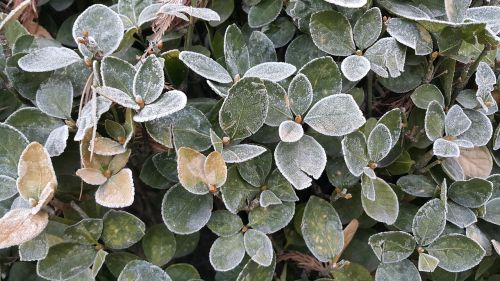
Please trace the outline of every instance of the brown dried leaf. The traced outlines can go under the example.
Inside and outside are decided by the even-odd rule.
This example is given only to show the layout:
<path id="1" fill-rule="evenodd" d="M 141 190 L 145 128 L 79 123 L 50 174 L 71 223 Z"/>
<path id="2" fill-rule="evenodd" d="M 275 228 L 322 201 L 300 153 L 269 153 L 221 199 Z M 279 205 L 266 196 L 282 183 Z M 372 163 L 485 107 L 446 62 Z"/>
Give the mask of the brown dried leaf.
<path id="1" fill-rule="evenodd" d="M 344 241 L 344 246 L 341 252 L 334 258 L 333 262 L 335 263 L 340 259 L 342 254 L 349 245 L 353 238 L 359 226 L 359 222 L 357 219 L 353 219 L 344 229 L 343 231 Z"/>
<path id="2" fill-rule="evenodd" d="M 485 178 L 489 176 L 492 170 L 493 166 L 493 161 L 490 153 L 486 145 L 481 147 L 476 147 L 468 149 L 465 148 L 461 148 L 460 155 L 457 159 L 460 166 L 461 166 L 466 177 L 476 177 Z"/>
<path id="3" fill-rule="evenodd" d="M 57 186 L 57 180 L 50 157 L 44 146 L 36 142 L 31 142 L 25 149 L 21 155 L 18 165 L 18 172 L 17 187 L 21 197 L 27 201 L 31 198 L 38 201 L 43 190 L 50 182 Z"/>
<path id="4" fill-rule="evenodd" d="M 52 200 L 56 191 L 57 186 L 51 182 L 49 182 L 45 188 L 41 191 L 40 197 L 36 205 L 31 210 L 32 214 L 36 214 Z"/>
<path id="5" fill-rule="evenodd" d="M 181 185 L 189 191 L 196 194 L 203 194 L 208 192 L 204 170 L 204 165 L 206 158 L 204 155 L 197 151 L 190 148 L 185 147 L 181 147 L 177 152 L 178 158 L 177 167 L 178 171 L 178 175 Z"/>
<path id="6" fill-rule="evenodd" d="M 105 183 L 108 179 L 108 178 L 104 176 L 102 172 L 100 170 L 92 168 L 82 168 L 76 171 L 76 175 L 80 177 L 83 181 L 91 185 L 100 185 Z"/>
<path id="7" fill-rule="evenodd" d="M 96 137 L 94 141 L 94 150 L 95 154 L 106 156 L 111 156 L 119 154 L 126 152 L 126 148 L 124 146 L 117 142 L 109 138 L 103 137 Z"/>
<path id="8" fill-rule="evenodd" d="M 134 198 L 135 193 L 133 179 L 131 169 L 125 168 L 118 173 L 109 178 L 104 184 L 100 186 L 96 192 L 95 197 L 96 202 L 101 205 L 106 207 L 113 208 L 119 208 L 126 207 L 132 205 Z"/>
<path id="9" fill-rule="evenodd" d="M 103 167 L 107 167 L 112 159 L 112 156 L 104 156 L 95 154 L 91 157 L 90 147 L 90 143 L 92 139 L 92 128 L 87 129 L 83 138 L 80 144 L 80 151 L 81 161 L 84 168 L 89 168 L 100 169 Z"/>
<path id="10" fill-rule="evenodd" d="M 32 215 L 31 209 L 25 209 L 21 208 L 19 209 L 14 209 L 6 213 L 0 220 L 0 249 L 5 248 L 23 243 L 32 239 L 39 235 L 44 230 L 48 223 L 48 215 L 46 212 L 42 211 Z"/>
<path id="11" fill-rule="evenodd" d="M 127 148 L 126 152 L 119 154 L 113 157 L 113 158 L 109 164 L 108 169 L 109 170 L 114 174 L 118 173 L 119 171 L 125 167 L 129 159 L 131 152 L 131 150 Z"/>
<path id="12" fill-rule="evenodd" d="M 204 165 L 204 172 L 206 180 L 206 184 L 210 185 L 214 185 L 218 187 L 222 186 L 226 181 L 227 177 L 227 169 L 226 164 L 221 153 L 216 151 L 209 153 L 206 159 Z"/>

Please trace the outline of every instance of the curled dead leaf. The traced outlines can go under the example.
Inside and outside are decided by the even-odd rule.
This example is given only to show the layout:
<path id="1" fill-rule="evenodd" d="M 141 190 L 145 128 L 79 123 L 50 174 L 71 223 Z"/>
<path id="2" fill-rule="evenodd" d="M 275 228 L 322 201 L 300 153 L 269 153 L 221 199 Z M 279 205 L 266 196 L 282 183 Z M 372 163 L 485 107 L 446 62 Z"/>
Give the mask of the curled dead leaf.
<path id="1" fill-rule="evenodd" d="M 48 223 L 48 215 L 45 211 L 41 211 L 35 214 L 33 214 L 31 209 L 18 208 L 20 209 L 14 209 L 6 213 L 0 220 L 0 248 L 7 248 L 11 246 L 18 245 L 34 238 L 40 234 L 44 230 Z"/>
<path id="2" fill-rule="evenodd" d="M 491 154 L 486 146 L 481 147 L 467 148 L 461 148 L 460 155 L 457 159 L 458 163 L 462 167 L 465 177 L 476 177 L 485 178 L 489 176 L 492 170 L 493 166 L 493 162 Z"/>

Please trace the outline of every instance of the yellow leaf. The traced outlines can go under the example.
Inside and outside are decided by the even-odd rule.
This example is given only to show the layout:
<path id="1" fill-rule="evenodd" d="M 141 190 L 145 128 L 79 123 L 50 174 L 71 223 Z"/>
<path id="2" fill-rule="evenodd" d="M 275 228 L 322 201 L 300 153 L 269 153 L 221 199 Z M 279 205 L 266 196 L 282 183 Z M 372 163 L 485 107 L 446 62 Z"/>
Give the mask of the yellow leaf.
<path id="1" fill-rule="evenodd" d="M 218 187 L 222 186 L 226 182 L 227 176 L 227 169 L 226 164 L 221 153 L 216 150 L 208 155 L 205 161 L 204 166 L 204 171 L 206 180 L 206 184 L 211 185 Z"/>
<path id="2" fill-rule="evenodd" d="M 492 170 L 493 166 L 493 161 L 490 153 L 486 145 L 481 147 L 476 147 L 468 149 L 462 148 L 460 149 L 460 156 L 456 159 L 462 168 L 465 176 L 468 177 L 476 177 L 485 178 L 489 176 Z"/>
<path id="3" fill-rule="evenodd" d="M 97 203 L 103 206 L 111 208 L 119 208 L 126 207 L 132 205 L 134 198 L 134 192 L 135 194 L 133 179 L 131 169 L 125 168 L 119 172 L 108 179 L 104 184 L 100 186 L 96 192 L 95 197 Z"/>
<path id="4" fill-rule="evenodd" d="M 44 230 L 48 223 L 48 213 L 42 211 L 32 215 L 31 209 L 18 208 L 20 209 L 15 209 L 8 212 L 0 219 L 0 249 L 5 248 L 23 243 L 32 239 L 39 235 Z"/>
<path id="5" fill-rule="evenodd" d="M 27 201 L 31 198 L 32 199 L 39 200 L 42 190 L 46 187 L 48 183 L 52 183 L 57 187 L 57 181 L 50 157 L 44 146 L 36 142 L 32 142 L 24 150 L 21 155 L 18 166 L 18 172 L 17 187 L 21 197 Z"/>
<path id="6" fill-rule="evenodd" d="M 204 165 L 206 158 L 204 155 L 197 151 L 190 148 L 185 147 L 181 147 L 177 152 L 178 160 L 177 164 L 178 174 L 179 180 L 182 186 L 192 193 L 197 194 L 204 194 L 208 193 L 208 185 L 207 187 L 204 171 Z"/>
<path id="7" fill-rule="evenodd" d="M 100 185 L 105 183 L 108 179 L 109 178 L 105 177 L 101 171 L 97 169 L 91 168 L 82 168 L 76 171 L 76 175 L 78 176 L 85 182 L 92 185 Z"/>
<path id="8" fill-rule="evenodd" d="M 103 167 L 107 167 L 113 157 L 109 156 L 104 156 L 94 154 L 91 158 L 90 145 L 92 138 L 92 128 L 87 129 L 83 138 L 80 144 L 80 152 L 81 160 L 83 167 L 88 168 L 100 169 Z"/>

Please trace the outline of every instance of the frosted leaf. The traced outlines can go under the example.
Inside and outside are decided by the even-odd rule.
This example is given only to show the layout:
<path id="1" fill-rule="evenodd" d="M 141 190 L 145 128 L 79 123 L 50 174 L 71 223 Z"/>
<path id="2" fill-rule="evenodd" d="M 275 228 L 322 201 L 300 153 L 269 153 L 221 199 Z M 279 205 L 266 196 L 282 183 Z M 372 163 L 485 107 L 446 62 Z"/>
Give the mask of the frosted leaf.
<path id="1" fill-rule="evenodd" d="M 257 28 L 262 27 L 271 23 L 277 18 L 281 11 L 283 6 L 283 2 L 279 0 L 261 0 L 258 4 L 254 5 L 249 9 L 248 14 L 248 25 L 252 28 Z"/>
<path id="2" fill-rule="evenodd" d="M 74 138 L 75 141 L 79 141 L 83 139 L 86 130 L 94 126 L 97 122 L 102 114 L 108 111 L 112 103 L 109 99 L 99 96 L 90 100 L 83 108 L 80 114 L 76 123 L 78 130 Z M 95 107 L 95 116 L 94 113 L 94 109 Z"/>
<path id="3" fill-rule="evenodd" d="M 149 280 L 164 281 L 172 281 L 171 277 L 161 268 L 153 264 L 143 260 L 133 260 L 128 262 L 120 273 L 117 280 L 120 281 L 145 281 Z"/>
<path id="4" fill-rule="evenodd" d="M 45 143 L 50 133 L 64 124 L 60 119 L 50 116 L 44 113 L 35 107 L 22 107 L 9 116 L 4 122 L 20 130 L 28 139 L 32 141 L 36 141 L 41 143 Z"/>
<path id="5" fill-rule="evenodd" d="M 95 197 L 96 203 L 105 207 L 112 208 L 121 208 L 131 206 L 134 200 L 134 196 L 135 192 L 132 174 L 132 170 L 125 168 L 116 174 L 112 176 L 102 185 L 96 190 Z"/>
<path id="6" fill-rule="evenodd" d="M 368 178 L 372 179 L 376 179 L 376 175 L 374 171 L 374 170 L 369 167 L 363 167 L 363 174 L 367 176 Z M 372 196 L 367 196 L 371 198 L 368 199 L 374 199 L 374 197 Z M 371 182 L 370 183 L 371 185 Z"/>
<path id="7" fill-rule="evenodd" d="M 391 225 L 395 222 L 398 216 L 399 210 L 399 206 L 398 199 L 396 194 L 389 184 L 387 184 L 384 180 L 378 178 L 372 181 L 375 193 L 375 200 L 371 200 L 366 196 L 362 189 L 361 195 L 361 199 L 363 208 L 368 216 L 372 218 L 377 221 L 385 223 Z"/>
<path id="8" fill-rule="evenodd" d="M 460 149 L 457 144 L 451 141 L 446 140 L 442 138 L 439 138 L 434 141 L 433 149 L 433 153 L 435 156 L 444 157 L 458 157 L 460 154 Z"/>
<path id="9" fill-rule="evenodd" d="M 326 165 L 326 154 L 322 146 L 312 137 L 304 135 L 298 142 L 290 143 L 280 142 L 276 148 L 274 154 L 276 164 L 279 170 L 283 175 L 295 188 L 300 190 L 309 187 L 312 183 L 312 179 L 308 176 L 312 176 L 314 179 L 318 179 L 321 175 Z"/>
<path id="10" fill-rule="evenodd" d="M 301 225 L 301 231 L 307 247 L 319 261 L 324 262 L 330 261 L 336 257 L 342 250 L 344 246 L 344 236 L 342 230 L 342 224 L 338 214 L 330 203 L 316 196 L 311 196 L 305 207 Z"/>
<path id="11" fill-rule="evenodd" d="M 97 251 L 95 250 L 94 246 L 81 244 L 70 242 L 62 242 L 64 243 L 59 243 L 50 247 L 46 258 L 37 262 L 37 274 L 42 278 L 49 280 L 88 280 L 91 278 L 91 272 L 89 268 L 93 262 Z"/>
<path id="12" fill-rule="evenodd" d="M 48 183 L 51 183 L 57 186 L 57 180 L 50 157 L 46 149 L 40 144 L 32 141 L 25 149 L 21 155 L 18 166 L 18 172 L 17 185 L 19 193 L 24 200 L 34 199 L 39 200 L 41 193 Z"/>
<path id="13" fill-rule="evenodd" d="M 422 281 L 420 274 L 415 266 L 412 262 L 406 259 L 396 263 L 381 263 L 378 267 L 375 274 L 375 281 L 398 281 L 402 280 L 409 281 Z"/>
<path id="14" fill-rule="evenodd" d="M 371 70 L 381 77 L 386 78 L 393 77 L 391 78 L 399 77 L 404 70 L 406 54 L 406 46 L 399 44 L 392 36 L 387 38 L 383 38 L 379 40 L 365 52 L 364 56 L 370 61 L 371 65 Z"/>
<path id="15" fill-rule="evenodd" d="M 209 256 L 210 263 L 216 271 L 223 272 L 228 271 L 234 268 L 240 264 L 243 259 L 245 255 L 245 248 L 243 235 L 240 233 L 238 233 L 228 237 L 220 237 L 214 241 L 210 249 Z"/>
<path id="16" fill-rule="evenodd" d="M 137 22 L 137 20 L 142 10 L 144 9 L 148 6 L 152 4 L 152 0 L 119 0 L 118 3 L 118 12 L 123 15 L 127 16 L 135 25 Z"/>
<path id="17" fill-rule="evenodd" d="M 392 143 L 392 147 L 394 147 L 397 143 L 400 137 L 401 132 L 402 120 L 402 116 L 401 109 L 397 108 L 396 108 L 387 112 L 378 120 L 377 125 L 382 124 L 386 126 L 389 130 L 391 134 Z"/>
<path id="18" fill-rule="evenodd" d="M 223 148 L 223 142 L 221 138 L 211 129 L 210 130 L 210 139 L 213 147 L 215 151 L 217 151 L 222 152 Z"/>
<path id="19" fill-rule="evenodd" d="M 80 61 L 82 60 L 78 54 L 72 50 L 67 48 L 61 47 L 47 47 L 40 49 L 36 50 L 28 54 L 21 58 L 18 62 L 19 67 L 23 70 L 29 72 L 45 72 L 54 70 L 62 68 Z"/>
<path id="20" fill-rule="evenodd" d="M 459 205 L 452 201 L 447 201 L 447 211 L 446 215 L 447 220 L 460 228 L 464 228 L 472 224 L 477 222 L 477 218 L 473 211 L 466 207 Z"/>
<path id="21" fill-rule="evenodd" d="M 407 258 L 414 252 L 416 246 L 416 242 L 412 235 L 408 233 L 404 232 L 396 231 L 385 231 L 387 232 L 382 232 L 371 235 L 368 240 L 368 243 L 375 254 L 379 260 L 383 263 L 391 263 L 398 262 Z"/>
<path id="22" fill-rule="evenodd" d="M 472 122 L 471 126 L 467 131 L 462 134 L 458 136 L 458 139 L 467 140 L 471 142 L 476 146 L 483 146 L 487 144 L 491 138 L 493 133 L 493 128 L 490 120 L 487 116 L 480 112 L 474 110 L 468 109 L 464 109 L 463 111 Z"/>
<path id="23" fill-rule="evenodd" d="M 218 188 L 222 186 L 226 182 L 227 176 L 227 168 L 223 158 L 220 152 L 214 151 L 209 154 L 206 158 L 204 165 L 204 172 L 206 183 L 210 186 L 214 186 Z"/>
<path id="24" fill-rule="evenodd" d="M 342 14 L 336 11 L 330 10 L 322 11 L 312 14 L 309 26 L 311 37 L 316 46 L 321 50 L 335 56 L 347 56 L 352 54 L 356 51 L 351 26 L 347 18 Z"/>
<path id="25" fill-rule="evenodd" d="M 44 188 L 41 193 L 35 206 L 31 208 L 32 215 L 40 212 L 42 208 L 46 206 L 54 197 L 54 195 L 56 191 L 57 185 L 51 182 L 49 182 Z"/>
<path id="26" fill-rule="evenodd" d="M 443 169 L 443 170 L 448 176 L 454 180 L 464 180 L 465 178 L 464 172 L 462 168 L 456 159 L 457 158 L 444 158 L 442 159 L 441 160 L 441 165 Z"/>
<path id="27" fill-rule="evenodd" d="M 239 144 L 235 145 L 225 146 L 222 151 L 222 154 L 226 163 L 239 163 L 247 161 L 252 159 L 262 154 L 266 151 L 266 148 L 257 145 L 249 144 Z"/>
<path id="28" fill-rule="evenodd" d="M 249 49 L 247 46 L 246 38 L 243 35 L 239 28 L 235 24 L 231 24 L 226 30 L 224 37 L 224 57 L 228 71 L 234 77 L 238 75 L 242 76 L 249 68 L 250 61 L 249 56 Z"/>
<path id="29" fill-rule="evenodd" d="M 369 158 L 372 161 L 377 162 L 381 160 L 386 157 L 389 153 L 392 147 L 392 143 L 391 134 L 389 130 L 386 126 L 382 124 L 377 124 L 371 132 L 367 140 L 367 146 Z"/>
<path id="30" fill-rule="evenodd" d="M 470 177 L 476 177 L 483 178 L 488 177 L 491 173 L 493 166 L 493 162 L 491 154 L 489 150 L 485 145 L 481 147 L 469 148 L 462 148 L 460 152 L 460 157 L 456 159 L 458 163 L 462 169 L 465 176 Z"/>
<path id="31" fill-rule="evenodd" d="M 415 89 L 411 96 L 412 101 L 415 105 L 417 107 L 421 109 L 427 109 L 429 104 L 433 101 L 435 101 L 442 107 L 444 107 L 444 97 L 438 87 L 432 84 L 423 84 Z"/>
<path id="32" fill-rule="evenodd" d="M 215 82 L 209 81 L 211 80 L 206 80 L 208 86 L 218 95 L 223 98 L 227 97 L 229 88 L 230 88 L 231 84 L 220 84 Z"/>
<path id="33" fill-rule="evenodd" d="M 39 212 L 36 214 L 32 214 L 31 210 L 21 208 L 19 209 L 14 209 L 6 213 L 0 220 L 0 249 L 6 248 L 26 242 L 31 240 L 40 234 L 44 230 L 48 223 L 48 214 L 45 212 Z"/>
<path id="34" fill-rule="evenodd" d="M 288 120 L 281 123 L 279 127 L 279 133 L 280 139 L 284 142 L 295 142 L 300 140 L 304 134 L 304 131 L 301 125 L 293 121 Z"/>
<path id="35" fill-rule="evenodd" d="M 302 115 L 306 113 L 310 106 L 312 102 L 313 98 L 313 91 L 312 86 L 308 78 L 304 74 L 298 73 L 292 80 L 288 88 L 288 105 L 292 111 L 296 115 Z"/>
<path id="36" fill-rule="evenodd" d="M 445 129 L 446 135 L 451 136 L 457 136 L 463 133 L 469 129 L 472 123 L 469 118 L 465 114 L 460 106 L 454 104 L 449 110 L 446 115 L 445 120 Z"/>
<path id="37" fill-rule="evenodd" d="M 169 230 L 175 233 L 184 235 L 194 233 L 198 231 L 207 224 L 212 213 L 213 203 L 213 197 L 211 194 L 199 195 L 192 194 L 179 185 L 175 185 L 167 191 L 162 202 L 162 217 Z"/>
<path id="38" fill-rule="evenodd" d="M 440 104 L 436 101 L 432 101 L 428 105 L 424 120 L 425 126 L 425 131 L 428 138 L 432 141 L 442 137 L 444 135 L 445 123 L 445 114 Z"/>
<path id="39" fill-rule="evenodd" d="M 265 124 L 275 127 L 279 126 L 283 121 L 289 120 L 293 119 L 292 113 L 289 107 L 289 102 L 286 102 L 290 100 L 285 90 L 282 86 L 277 83 L 266 80 L 263 80 L 265 86 L 267 91 L 269 102 L 268 112 L 266 117 Z"/>
<path id="40" fill-rule="evenodd" d="M 18 130 L 11 126 L 0 122 L 0 135 L 2 136 L 2 140 L 0 143 L 0 174 L 8 176 L 13 178 L 17 177 L 17 171 L 19 158 L 25 148 L 29 143 L 25 136 Z"/>
<path id="41" fill-rule="evenodd" d="M 368 3 L 367 2 L 366 0 L 325 0 L 326 2 L 334 4 L 342 7 L 351 8 L 360 8 Z"/>
<path id="42" fill-rule="evenodd" d="M 494 239 L 492 239 L 491 242 L 497 254 L 500 253 L 500 243 Z"/>
<path id="43" fill-rule="evenodd" d="M 109 138 L 103 137 L 97 137 L 94 139 L 93 146 L 93 152 L 96 154 L 106 156 L 111 156 L 123 153 L 127 150 L 126 149 L 125 147 L 119 143 Z M 90 145 L 89 150 L 91 153 L 92 145 L 91 147 Z"/>
<path id="44" fill-rule="evenodd" d="M 182 51 L 179 56 L 179 59 L 187 66 L 196 73 L 201 76 L 205 78 L 216 82 L 223 83 L 232 83 L 233 80 L 229 73 L 222 66 L 212 59 L 201 54 L 189 51 Z"/>
<path id="45" fill-rule="evenodd" d="M 483 215 L 482 219 L 486 221 L 496 225 L 500 225 L 500 198 L 494 198 L 486 203 L 484 207 L 485 207 L 485 215 Z"/>
<path id="46" fill-rule="evenodd" d="M 67 125 L 60 126 L 62 127 L 57 128 L 50 133 L 44 145 L 48 152 L 51 157 L 53 157 L 61 155 L 64 151 L 66 147 L 67 143 L 66 143 L 69 136 L 69 129 Z"/>
<path id="47" fill-rule="evenodd" d="M 349 134 L 362 126 L 366 121 L 361 111 L 352 96 L 348 94 L 337 94 L 321 99 L 314 105 L 312 107 L 304 119 L 304 122 L 311 126 L 315 130 L 322 134 L 330 136 L 341 136 Z"/>
<path id="48" fill-rule="evenodd" d="M 474 267 L 481 261 L 485 254 L 484 250 L 481 246 L 471 239 L 461 234 L 448 234 L 440 237 L 430 245 L 426 249 L 429 254 L 439 259 L 440 260 L 439 267 L 450 272 L 462 272 Z"/>
<path id="49" fill-rule="evenodd" d="M 39 109 L 43 112 L 51 116 L 62 119 L 70 119 L 73 100 L 73 89 L 71 81 L 68 79 L 64 79 L 57 77 L 52 77 L 40 85 L 40 87 L 37 91 L 36 96 L 36 104 Z"/>
<path id="50" fill-rule="evenodd" d="M 250 66 L 254 66 L 264 62 L 277 61 L 277 57 L 275 47 L 273 43 L 263 32 L 257 31 L 253 31 L 250 36 L 248 42 L 248 46 L 250 57 Z"/>
<path id="51" fill-rule="evenodd" d="M 471 239 L 478 243 L 485 251 L 485 255 L 487 256 L 491 256 L 492 254 L 492 246 L 487 235 L 478 227 L 474 224 L 473 224 L 466 227 L 466 236 Z"/>
<path id="52" fill-rule="evenodd" d="M 84 33 L 87 32 L 89 36 L 93 37 L 96 42 L 97 46 L 102 53 L 102 56 L 107 56 L 113 53 L 119 46 L 122 40 L 124 32 L 124 25 L 119 15 L 109 8 L 101 4 L 96 4 L 89 7 L 82 13 L 78 16 L 73 25 L 72 31 L 72 35 L 76 43 L 78 44 L 77 37 L 83 37 Z M 93 54 L 83 45 L 79 43 L 79 48 L 82 53 L 87 56 L 91 56 Z"/>
<path id="53" fill-rule="evenodd" d="M 219 112 L 219 122 L 220 126 L 232 140 L 244 139 L 252 135 L 261 128 L 267 115 L 269 102 L 266 88 L 261 80 L 257 78 L 245 78 L 240 80 L 229 90 L 229 94 L 225 100 Z"/>
<path id="54" fill-rule="evenodd" d="M 134 78 L 136 71 L 133 65 L 126 61 L 116 57 L 108 56 L 102 60 L 101 65 L 101 75 L 103 82 L 104 86 L 114 88 L 120 90 L 128 95 L 133 99 L 133 84 Z"/>
<path id="55" fill-rule="evenodd" d="M 160 11 L 166 13 L 170 13 L 177 14 L 174 12 L 180 12 L 185 13 L 196 18 L 202 19 L 206 21 L 219 21 L 220 19 L 219 15 L 214 11 L 210 9 L 206 8 L 201 8 L 183 5 L 181 4 L 171 4 L 167 3 L 161 7 Z"/>
<path id="56" fill-rule="evenodd" d="M 185 189 L 194 194 L 205 194 L 209 192 L 206 180 L 204 166 L 206 159 L 204 155 L 197 151 L 190 148 L 184 147 L 180 147 L 177 152 L 178 157 L 177 164 L 177 169 L 179 180 L 181 184 Z"/>
<path id="57" fill-rule="evenodd" d="M 138 114 L 134 115 L 133 120 L 137 122 L 144 122 L 149 121 L 170 115 L 179 111 L 183 109 L 186 105 L 187 101 L 187 97 L 183 92 L 176 90 L 171 90 L 161 95 L 159 99 L 155 102 L 146 106 L 140 110 Z"/>
<path id="58" fill-rule="evenodd" d="M 269 80 L 274 82 L 278 82 L 287 78 L 294 74 L 296 70 L 296 67 L 290 64 L 281 62 L 265 62 L 252 67 L 245 73 L 244 77 L 255 77 Z"/>
<path id="59" fill-rule="evenodd" d="M 367 75 L 370 70 L 370 61 L 363 56 L 351 55 L 343 60 L 341 66 L 342 72 L 346 78 L 350 81 L 358 81 Z"/>
<path id="60" fill-rule="evenodd" d="M 228 169 L 228 177 L 226 182 L 221 189 L 223 202 L 227 209 L 231 212 L 235 214 L 239 211 L 245 208 L 250 200 L 251 200 L 260 193 L 260 188 L 253 186 L 245 181 L 240 175 L 236 166 L 234 165 Z"/>
<path id="61" fill-rule="evenodd" d="M 446 222 L 446 212 L 444 203 L 439 199 L 433 199 L 426 202 L 423 206 L 419 208 L 413 219 L 412 227 L 412 231 L 415 239 L 419 245 L 424 246 L 428 245 L 437 239 L 441 235 L 445 228 Z"/>
<path id="62" fill-rule="evenodd" d="M 342 150 L 346 164 L 351 174 L 357 177 L 363 174 L 365 167 L 369 164 L 368 153 L 366 146 L 366 140 L 364 134 L 358 132 L 354 132 L 344 137 L 342 141 Z"/>
<path id="63" fill-rule="evenodd" d="M 449 198 L 455 202 L 463 206 L 471 208 L 479 208 L 485 204 L 491 198 L 493 190 L 493 183 L 489 181 L 479 178 L 472 178 L 465 181 L 457 181 L 451 184 L 448 191 Z"/>
<path id="64" fill-rule="evenodd" d="M 444 3 L 445 8 L 447 17 L 449 21 L 456 23 L 462 23 L 466 17 L 466 13 L 472 1 L 473 0 L 445 0 Z"/>
<path id="65" fill-rule="evenodd" d="M 100 185 L 105 183 L 108 179 L 109 178 L 105 177 L 101 171 L 97 169 L 91 168 L 81 168 L 76 171 L 76 175 L 80 177 L 85 183 L 92 185 Z"/>
<path id="66" fill-rule="evenodd" d="M 16 22 L 16 20 L 18 20 L 20 16 L 22 16 L 27 7 L 31 5 L 31 1 L 23 0 L 25 1 L 20 1 L 16 6 L 15 8 L 14 8 L 7 14 L 2 19 L 0 22 L 0 30 L 4 30 L 3 29 L 7 30 L 7 28 L 12 22 Z M 4 16 L 4 12 L 8 11 L 9 10 L 5 10 L 2 12 L 3 16 Z"/>
<path id="67" fill-rule="evenodd" d="M 474 146 L 474 144 L 472 142 L 465 140 L 456 139 L 456 140 L 451 141 L 456 144 L 461 148 L 473 148 Z"/>
<path id="68" fill-rule="evenodd" d="M 12 197 L 18 193 L 16 184 L 16 180 L 10 177 L 4 175 L 0 175 L 0 201 L 2 201 L 8 199 Z"/>
<path id="69" fill-rule="evenodd" d="M 107 169 L 111 171 L 113 175 L 114 174 L 117 173 L 125 167 L 129 159 L 131 154 L 131 150 L 127 148 L 126 152 L 113 156 L 113 157 L 109 163 Z"/>
<path id="70" fill-rule="evenodd" d="M 380 10 L 377 6 L 368 10 L 359 18 L 354 26 L 353 31 L 354 40 L 356 45 L 359 49 L 363 50 L 369 47 L 376 42 L 382 31 L 382 15 Z"/>
<path id="71" fill-rule="evenodd" d="M 476 84 L 480 87 L 485 87 L 491 90 L 492 90 L 493 85 L 495 85 L 497 81 L 495 74 L 491 68 L 488 64 L 484 62 L 480 62 L 477 68 L 475 79 Z"/>
<path id="72" fill-rule="evenodd" d="M 108 254 L 109 253 L 102 249 L 100 249 L 96 254 L 94 261 L 91 268 L 91 276 L 95 279 L 97 275 L 104 264 L 106 259 L 106 257 Z M 88 269 L 87 271 L 84 272 L 88 272 Z"/>
<path id="73" fill-rule="evenodd" d="M 271 265 L 273 258 L 274 253 L 272 243 L 270 239 L 263 233 L 257 230 L 249 229 L 244 235 L 244 245 L 247 253 L 251 258 L 255 262 L 262 266 L 267 267 Z"/>
<path id="74" fill-rule="evenodd" d="M 341 93 L 342 87 L 342 75 L 339 69 L 337 64 L 331 56 L 325 56 L 323 57 L 315 58 L 310 61 L 301 68 L 298 72 L 306 75 L 310 82 L 313 88 L 313 104 L 322 98 L 332 95 Z"/>
<path id="75" fill-rule="evenodd" d="M 48 253 L 49 247 L 47 236 L 45 233 L 42 233 L 30 241 L 27 241 L 19 245 L 19 257 L 21 261 L 34 261 L 44 259 Z"/>
<path id="76" fill-rule="evenodd" d="M 480 7 L 475 7 L 467 9 L 466 15 L 466 19 L 469 19 L 477 22 L 481 22 L 486 23 L 486 26 L 491 30 L 493 34 L 497 34 L 500 30 L 500 23 L 498 22 L 498 18 L 500 15 L 500 7 L 496 6 L 484 6 Z"/>
<path id="77" fill-rule="evenodd" d="M 260 206 L 252 209 L 249 214 L 248 221 L 249 219 L 248 226 L 252 228 L 260 231 L 266 234 L 271 234 L 276 232 L 282 229 L 288 225 L 293 218 L 295 211 L 295 206 L 294 202 L 283 202 L 282 204 L 276 205 L 272 205 L 266 208 Z"/>
<path id="78" fill-rule="evenodd" d="M 363 168 L 364 172 L 364 173 L 361 177 L 361 190 L 363 197 L 371 201 L 375 201 L 376 197 L 375 190 L 375 180 L 377 179 L 376 175 L 373 179 L 369 174 L 371 173 L 376 174 L 372 171 L 371 172 L 367 172 L 367 171 L 372 169 L 367 167 Z"/>
<path id="79" fill-rule="evenodd" d="M 154 3 L 144 8 L 139 15 L 137 22 L 137 26 L 141 26 L 146 23 L 154 20 L 159 10 L 163 5 L 163 3 Z"/>
<path id="80" fill-rule="evenodd" d="M 265 208 L 272 205 L 277 205 L 282 204 L 282 201 L 278 198 L 276 194 L 269 190 L 264 190 L 260 195 L 259 200 L 259 204 L 260 206 Z"/>
<path id="81" fill-rule="evenodd" d="M 133 93 L 135 97 L 139 96 L 143 99 L 146 104 L 150 104 L 154 102 L 160 96 L 165 85 L 165 81 L 163 71 L 163 65 L 159 59 L 153 55 L 150 55 L 141 65 L 135 75 L 133 82 Z"/>

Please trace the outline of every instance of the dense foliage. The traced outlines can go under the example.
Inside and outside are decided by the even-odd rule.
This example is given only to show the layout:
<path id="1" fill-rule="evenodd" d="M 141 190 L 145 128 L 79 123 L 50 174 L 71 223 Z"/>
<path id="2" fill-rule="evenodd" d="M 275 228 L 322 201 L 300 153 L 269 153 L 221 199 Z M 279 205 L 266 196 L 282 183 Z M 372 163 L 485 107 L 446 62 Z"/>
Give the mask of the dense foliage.
<path id="1" fill-rule="evenodd" d="M 296 280 L 377 281 L 500 281 L 500 131 L 497 101 L 500 97 L 497 61 L 500 29 L 500 2 L 496 0 L 150 0 L 86 1 L 60 0 L 16 0 L 3 3 L 0 18 L 0 269 L 2 280 L 55 280 L 292 281 Z"/>

